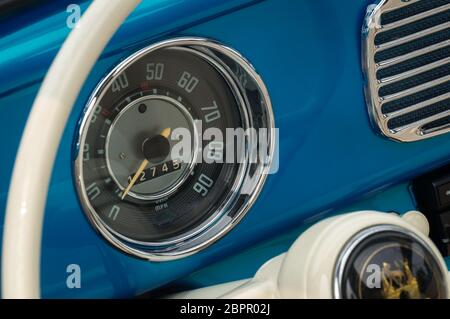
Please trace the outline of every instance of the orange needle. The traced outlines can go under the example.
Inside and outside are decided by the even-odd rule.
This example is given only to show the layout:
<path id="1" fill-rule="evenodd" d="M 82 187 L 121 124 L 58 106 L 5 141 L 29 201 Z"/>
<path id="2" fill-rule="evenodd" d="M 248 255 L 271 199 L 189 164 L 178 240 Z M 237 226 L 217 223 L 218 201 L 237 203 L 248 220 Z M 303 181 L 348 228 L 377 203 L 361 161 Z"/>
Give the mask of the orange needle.
<path id="1" fill-rule="evenodd" d="M 164 138 L 168 139 L 171 133 L 171 128 L 167 128 L 163 130 L 160 134 L 160 135 L 166 137 Z"/>
<path id="2" fill-rule="evenodd" d="M 122 198 L 121 196 L 122 201 L 126 196 L 130 190 L 134 185 L 141 174 L 148 164 L 150 162 L 146 159 L 144 159 L 140 165 L 137 171 L 128 185 L 123 193 Z"/>
<path id="3" fill-rule="evenodd" d="M 121 198 L 123 200 L 129 192 L 136 182 L 138 178 L 147 166 L 149 163 L 150 162 L 146 159 L 144 159 L 141 163 L 137 171 L 124 191 Z M 168 138 L 169 137 L 171 132 L 171 128 L 167 128 L 163 130 L 160 135 L 165 136 L 163 137 Z"/>

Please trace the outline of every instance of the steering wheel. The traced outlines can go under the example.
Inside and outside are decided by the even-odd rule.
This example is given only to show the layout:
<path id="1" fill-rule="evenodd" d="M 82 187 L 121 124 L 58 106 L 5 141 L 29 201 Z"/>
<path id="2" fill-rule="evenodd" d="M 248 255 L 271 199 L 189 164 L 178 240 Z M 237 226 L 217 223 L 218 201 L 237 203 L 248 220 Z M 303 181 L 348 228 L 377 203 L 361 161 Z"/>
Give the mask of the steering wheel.
<path id="1" fill-rule="evenodd" d="M 83 84 L 104 48 L 125 19 L 141 1 L 137 0 L 94 0 L 90 6 L 66 40 L 52 64 L 35 100 L 22 137 L 15 163 L 8 198 L 3 239 L 2 266 L 2 298 L 40 298 L 40 266 L 42 227 L 48 188 L 57 150 L 69 115 Z"/>

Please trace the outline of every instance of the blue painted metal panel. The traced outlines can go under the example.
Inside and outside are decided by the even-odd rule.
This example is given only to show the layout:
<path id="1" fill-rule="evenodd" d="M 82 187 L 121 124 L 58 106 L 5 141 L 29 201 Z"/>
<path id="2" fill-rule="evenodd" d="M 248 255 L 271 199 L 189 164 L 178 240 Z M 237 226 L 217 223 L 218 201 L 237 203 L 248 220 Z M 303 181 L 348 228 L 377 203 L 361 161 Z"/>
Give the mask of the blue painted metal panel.
<path id="1" fill-rule="evenodd" d="M 85 84 L 66 128 L 56 161 L 47 203 L 43 242 L 42 281 L 44 297 L 121 297 L 134 295 L 183 277 L 205 266 L 298 228 L 305 223 L 336 212 L 365 196 L 377 195 L 392 185 L 403 183 L 415 176 L 449 161 L 450 135 L 412 144 L 400 144 L 376 136 L 370 128 L 363 96 L 363 79 L 360 66 L 360 31 L 368 0 L 323 0 L 307 1 L 269 0 L 265 1 L 223 0 L 156 0 L 143 2 L 113 38 Z M 109 246 L 96 234 L 83 215 L 74 190 L 72 175 L 72 149 L 75 129 L 85 102 L 98 81 L 121 60 L 136 50 L 156 41 L 184 35 L 203 36 L 218 40 L 238 50 L 250 60 L 266 82 L 272 99 L 277 125 L 280 129 L 280 171 L 270 176 L 258 201 L 241 223 L 229 235 L 201 253 L 182 260 L 164 263 L 150 263 L 126 256 Z M 8 20 L 2 22 L 0 45 L 0 141 L 1 145 L 0 186 L 0 212 L 4 212 L 8 186 L 16 151 L 29 110 L 46 70 L 69 31 L 65 23 L 67 15 L 62 4 L 60 11 L 31 11 L 32 22 L 21 25 Z M 82 270 L 82 289 L 69 290 L 66 286 L 66 265 L 79 264 Z M 255 267 L 242 256 L 240 277 L 250 273 Z M 410 200 L 394 201 L 392 205 L 410 205 Z M 274 245 L 268 245 L 266 249 L 278 252 Z M 388 191 L 382 198 L 391 198 Z M 0 213 L 0 226 L 4 216 Z M 85 9 L 89 2 L 82 2 Z"/>
<path id="2" fill-rule="evenodd" d="M 220 261 L 202 269 L 174 283 L 173 286 L 177 288 L 182 287 L 185 289 L 194 289 L 252 277 L 261 266 L 268 260 L 287 251 L 301 233 L 314 224 L 317 220 L 314 219 L 304 222 L 301 226 L 269 239 L 262 242 L 237 254 Z M 406 212 L 414 209 L 414 205 L 408 184 L 401 184 L 390 188 L 378 194 L 370 196 L 340 210 L 333 212 L 333 215 L 364 210 L 371 210 L 383 212 Z M 243 267 L 236 267 L 236 265 L 243 265 Z"/>

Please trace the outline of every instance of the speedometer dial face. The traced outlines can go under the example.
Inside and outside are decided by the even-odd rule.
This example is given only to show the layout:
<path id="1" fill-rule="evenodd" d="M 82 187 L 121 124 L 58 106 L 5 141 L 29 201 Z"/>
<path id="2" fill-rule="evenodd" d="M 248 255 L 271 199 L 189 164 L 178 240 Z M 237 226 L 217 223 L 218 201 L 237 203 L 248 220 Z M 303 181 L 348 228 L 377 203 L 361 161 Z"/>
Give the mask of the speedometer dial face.
<path id="1" fill-rule="evenodd" d="M 194 252 L 218 239 L 242 217 L 262 185 L 270 161 L 273 141 L 266 138 L 264 158 L 251 162 L 248 150 L 262 148 L 248 134 L 227 136 L 227 130 L 239 132 L 257 128 L 271 128 L 273 124 L 268 97 L 260 79 L 243 59 L 233 51 L 215 43 L 202 39 L 176 39 L 155 45 L 138 52 L 123 62 L 110 73 L 94 92 L 82 119 L 75 170 L 81 202 L 89 218 L 104 237 L 121 249 L 135 256 L 156 260 L 177 258 Z M 249 178 L 255 181 L 250 186 L 244 186 Z M 206 132 L 215 132 L 205 138 Z"/>

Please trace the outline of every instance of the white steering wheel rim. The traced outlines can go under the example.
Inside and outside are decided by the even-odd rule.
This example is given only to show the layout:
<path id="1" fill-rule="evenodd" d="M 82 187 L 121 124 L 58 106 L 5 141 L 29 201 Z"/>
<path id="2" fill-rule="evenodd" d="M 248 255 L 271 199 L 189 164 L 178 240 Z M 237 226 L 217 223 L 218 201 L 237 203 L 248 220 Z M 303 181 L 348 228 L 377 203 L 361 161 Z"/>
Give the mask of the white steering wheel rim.
<path id="1" fill-rule="evenodd" d="M 94 0 L 90 6 L 66 40 L 52 64 L 35 100 L 24 131 L 16 158 L 11 184 L 9 189 L 3 236 L 2 267 L 2 298 L 40 298 L 40 269 L 42 226 L 49 183 L 58 147 L 70 113 L 83 84 L 101 53 L 111 38 L 126 18 L 142 0 Z"/>

